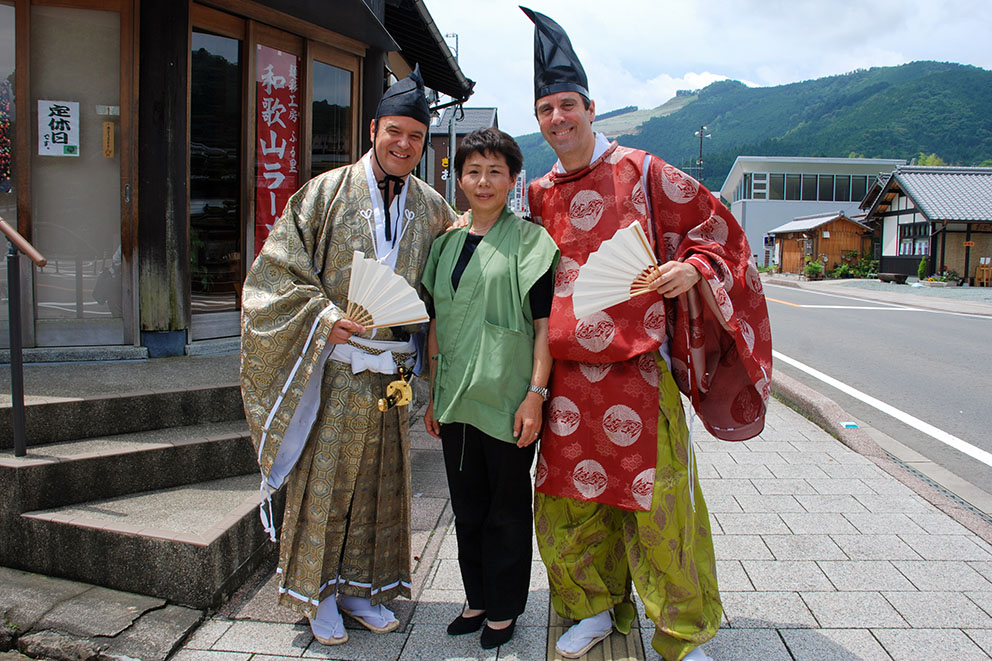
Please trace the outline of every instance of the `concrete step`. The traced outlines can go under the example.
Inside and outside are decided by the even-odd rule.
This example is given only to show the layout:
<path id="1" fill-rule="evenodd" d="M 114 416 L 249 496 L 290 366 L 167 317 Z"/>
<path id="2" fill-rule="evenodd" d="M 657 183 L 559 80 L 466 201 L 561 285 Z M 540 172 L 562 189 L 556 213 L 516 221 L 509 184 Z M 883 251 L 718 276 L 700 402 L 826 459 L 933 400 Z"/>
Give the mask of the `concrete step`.
<path id="1" fill-rule="evenodd" d="M 129 592 L 151 595 L 194 608 L 208 608 L 224 601 L 263 560 L 271 559 L 276 547 L 263 532 L 258 513 L 258 475 L 254 473 L 176 487 L 22 513 L 14 542 L 30 552 L 23 553 L 12 566 L 23 570 L 81 581 Z M 273 508 L 281 512 L 280 497 Z"/>
<path id="2" fill-rule="evenodd" d="M 61 397 L 57 395 L 31 398 L 25 405 L 25 428 L 28 447 L 84 438 L 121 434 L 205 423 L 245 419 L 239 385 L 227 384 L 143 391 L 135 390 L 126 394 L 99 394 L 80 397 Z M 0 449 L 13 448 L 11 409 L 9 403 L 0 407 Z"/>
<path id="3" fill-rule="evenodd" d="M 17 513 L 106 498 L 257 472 L 257 465 L 246 422 L 244 419 L 97 437 L 30 448 L 26 457 L 14 457 L 11 451 L 0 452 L 0 483 L 6 502 L 0 505 L 0 511 L 16 508 Z"/>

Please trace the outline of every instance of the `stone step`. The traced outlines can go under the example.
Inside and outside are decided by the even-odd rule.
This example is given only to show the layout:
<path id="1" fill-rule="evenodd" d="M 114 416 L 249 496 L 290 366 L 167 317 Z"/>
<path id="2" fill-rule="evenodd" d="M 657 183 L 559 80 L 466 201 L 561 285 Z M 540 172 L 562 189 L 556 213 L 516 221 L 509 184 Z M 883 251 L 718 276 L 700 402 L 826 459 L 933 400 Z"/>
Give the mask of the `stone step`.
<path id="1" fill-rule="evenodd" d="M 22 513 L 15 541 L 25 551 L 12 566 L 23 570 L 82 581 L 129 592 L 151 595 L 194 608 L 208 608 L 224 601 L 261 562 L 271 558 L 276 548 L 263 532 L 258 513 L 258 477 L 256 473 L 170 488 Z M 273 510 L 280 512 L 283 505 L 277 497 Z"/>
<path id="2" fill-rule="evenodd" d="M 30 398 L 25 404 L 25 429 L 28 447 L 79 439 L 222 421 L 244 420 L 244 412 L 239 386 L 231 384 L 159 390 L 135 391 L 125 394 L 99 394 L 80 397 L 43 396 Z M 8 402 L 0 408 L 0 450 L 13 448 L 11 408 Z"/>
<path id="3" fill-rule="evenodd" d="M 257 472 L 257 464 L 244 419 L 90 438 L 29 448 L 29 453 L 23 457 L 14 457 L 11 451 L 0 452 L 0 486 L 3 490 L 5 501 L 0 507 L 0 511 L 15 509 L 17 513 L 159 489 Z"/>

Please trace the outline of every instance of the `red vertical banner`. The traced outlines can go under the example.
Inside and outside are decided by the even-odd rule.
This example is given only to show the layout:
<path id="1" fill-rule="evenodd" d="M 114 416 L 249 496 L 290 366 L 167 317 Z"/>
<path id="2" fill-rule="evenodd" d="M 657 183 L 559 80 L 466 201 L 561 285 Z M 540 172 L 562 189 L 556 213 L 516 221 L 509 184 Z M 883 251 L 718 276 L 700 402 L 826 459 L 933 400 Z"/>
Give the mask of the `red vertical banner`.
<path id="1" fill-rule="evenodd" d="M 255 256 L 259 252 L 272 227 L 281 214 L 289 198 L 299 188 L 298 156 L 299 92 L 297 88 L 299 57 L 262 45 L 258 45 L 256 56 L 256 166 Z"/>

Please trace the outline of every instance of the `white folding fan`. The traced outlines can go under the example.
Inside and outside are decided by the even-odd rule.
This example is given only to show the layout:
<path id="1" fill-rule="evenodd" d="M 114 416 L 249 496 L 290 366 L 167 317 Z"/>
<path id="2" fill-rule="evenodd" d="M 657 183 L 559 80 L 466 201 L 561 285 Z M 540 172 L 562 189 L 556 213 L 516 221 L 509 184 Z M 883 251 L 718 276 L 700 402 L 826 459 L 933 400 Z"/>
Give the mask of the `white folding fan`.
<path id="1" fill-rule="evenodd" d="M 580 267 L 574 286 L 572 297 L 574 316 L 579 319 L 649 291 L 648 285 L 659 276 L 658 264 L 640 222 L 634 222 L 627 227 L 619 229 L 612 238 L 602 242 L 597 250 L 590 254 L 585 264 Z"/>
<path id="2" fill-rule="evenodd" d="M 365 258 L 361 252 L 354 251 L 348 294 L 348 302 L 345 316 L 368 329 L 422 323 L 430 320 L 425 306 L 415 291 L 403 277 L 396 274 L 391 268 L 372 259 Z"/>

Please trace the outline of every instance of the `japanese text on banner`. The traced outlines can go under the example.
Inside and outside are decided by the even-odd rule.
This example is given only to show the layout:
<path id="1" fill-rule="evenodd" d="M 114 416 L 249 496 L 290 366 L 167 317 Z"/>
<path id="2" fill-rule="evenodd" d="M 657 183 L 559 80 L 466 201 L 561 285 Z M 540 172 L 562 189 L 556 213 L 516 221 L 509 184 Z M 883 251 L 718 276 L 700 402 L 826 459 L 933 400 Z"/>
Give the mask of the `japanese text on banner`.
<path id="1" fill-rule="evenodd" d="M 257 45 L 256 82 L 256 200 L 255 223 L 255 255 L 259 252 L 265 240 L 290 197 L 299 188 L 298 156 L 299 94 L 297 85 L 298 57 L 263 45 Z"/>

